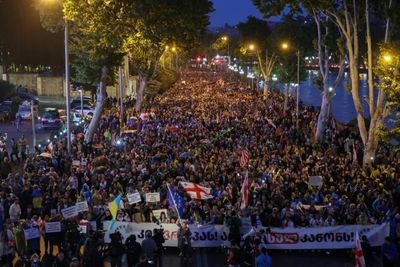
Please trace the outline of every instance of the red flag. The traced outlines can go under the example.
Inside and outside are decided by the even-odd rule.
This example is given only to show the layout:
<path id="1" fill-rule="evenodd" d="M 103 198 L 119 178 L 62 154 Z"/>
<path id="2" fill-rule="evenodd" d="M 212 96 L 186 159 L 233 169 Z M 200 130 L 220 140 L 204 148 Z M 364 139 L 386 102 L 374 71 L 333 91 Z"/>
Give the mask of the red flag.
<path id="1" fill-rule="evenodd" d="M 194 183 L 188 182 L 180 182 L 181 185 L 187 194 L 193 199 L 199 199 L 197 200 L 208 199 L 213 198 L 213 196 L 211 194 L 211 189 L 209 188 L 204 187 Z"/>
<path id="2" fill-rule="evenodd" d="M 361 244 L 361 243 L 358 232 L 356 232 L 356 238 L 355 255 L 355 267 L 366 267 L 365 259 L 364 258 L 362 249 Z"/>
<path id="3" fill-rule="evenodd" d="M 244 169 L 247 167 L 249 159 L 248 153 L 247 149 L 244 148 L 242 151 L 240 163 L 241 168 Z"/>
<path id="4" fill-rule="evenodd" d="M 241 204 L 240 208 L 243 209 L 247 207 L 248 205 L 249 190 L 248 185 L 248 173 L 246 170 L 245 176 L 241 190 Z"/>

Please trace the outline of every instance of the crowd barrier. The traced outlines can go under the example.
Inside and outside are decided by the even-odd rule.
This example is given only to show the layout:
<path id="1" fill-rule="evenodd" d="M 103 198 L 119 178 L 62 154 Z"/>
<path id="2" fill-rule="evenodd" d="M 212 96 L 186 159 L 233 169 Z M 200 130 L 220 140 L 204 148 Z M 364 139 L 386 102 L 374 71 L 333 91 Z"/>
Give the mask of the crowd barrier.
<path id="1" fill-rule="evenodd" d="M 354 248 L 356 232 L 358 232 L 360 237 L 366 235 L 372 246 L 380 246 L 384 243 L 384 238 L 389 235 L 389 223 L 378 225 L 344 225 L 328 227 L 302 228 L 272 228 L 270 233 L 262 235 L 262 239 L 267 241 L 267 249 L 283 249 L 287 250 L 294 249 L 349 249 Z M 110 242 L 110 233 L 120 232 L 124 240 L 132 234 L 136 235 L 138 242 L 141 242 L 145 237 L 147 232 L 162 228 L 164 232 L 165 241 L 164 246 L 169 247 L 177 247 L 177 234 L 179 227 L 175 224 L 168 224 L 142 223 L 116 222 L 111 230 L 105 231 L 105 241 Z M 192 247 L 217 247 L 229 245 L 228 239 L 229 227 L 222 225 L 193 225 L 189 226 L 192 233 Z M 248 225 L 242 226 L 242 234 L 248 233 L 252 228 Z M 105 230 L 108 229 L 108 220 L 103 226 Z M 267 228 L 257 227 L 257 231 Z"/>

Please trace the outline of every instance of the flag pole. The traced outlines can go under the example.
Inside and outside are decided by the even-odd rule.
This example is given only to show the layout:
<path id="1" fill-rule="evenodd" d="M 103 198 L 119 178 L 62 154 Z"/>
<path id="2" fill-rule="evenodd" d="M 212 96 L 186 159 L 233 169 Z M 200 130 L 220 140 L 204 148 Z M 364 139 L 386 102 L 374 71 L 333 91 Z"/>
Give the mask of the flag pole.
<path id="1" fill-rule="evenodd" d="M 180 215 L 178 210 L 177 207 L 174 196 L 173 195 L 170 189 L 170 185 L 168 182 L 167 185 L 168 191 L 171 196 L 175 209 L 177 212 L 178 218 L 180 222 L 181 220 Z"/>

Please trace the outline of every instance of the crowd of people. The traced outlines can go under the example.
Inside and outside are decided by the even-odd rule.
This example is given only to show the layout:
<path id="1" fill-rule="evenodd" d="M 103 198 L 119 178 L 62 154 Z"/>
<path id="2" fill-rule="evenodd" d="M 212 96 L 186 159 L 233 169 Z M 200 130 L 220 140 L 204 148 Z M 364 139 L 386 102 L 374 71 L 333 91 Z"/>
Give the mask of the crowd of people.
<path id="1" fill-rule="evenodd" d="M 261 225 L 265 227 L 313 227 L 358 224 L 378 224 L 389 221 L 392 225 L 391 240 L 395 243 L 400 233 L 400 159 L 394 151 L 381 145 L 371 165 L 362 168 L 362 143 L 356 131 L 332 120 L 319 141 L 314 136 L 318 113 L 315 108 L 301 105 L 298 129 L 295 120 L 295 102 L 290 98 L 287 110 L 283 110 L 284 95 L 271 89 L 267 102 L 263 99 L 261 91 L 252 90 L 240 79 L 229 72 L 185 71 L 178 82 L 168 91 L 147 104 L 141 114 L 135 114 L 133 99 L 126 102 L 124 124 L 121 128 L 119 113 L 116 103 L 110 100 L 91 143 L 86 143 L 79 132 L 74 133 L 72 155 L 67 155 L 65 140 L 55 140 L 47 149 L 51 157 L 39 156 L 42 150 L 26 159 L 22 170 L 17 173 L 4 169 L 16 152 L 2 154 L 0 201 L 0 246 L 4 262 L 10 263 L 16 251 L 20 255 L 53 255 L 52 247 L 56 244 L 60 252 L 55 261 L 85 263 L 85 257 L 81 256 L 79 244 L 83 244 L 89 259 L 101 259 L 92 255 L 111 256 L 113 249 L 101 250 L 100 234 L 94 231 L 83 243 L 75 227 L 81 220 L 94 221 L 100 230 L 104 222 L 113 218 L 106 205 L 120 194 L 140 193 L 143 200 L 147 192 L 160 192 L 160 202 L 154 203 L 141 202 L 131 205 L 124 199 L 124 207 L 118 211 L 117 221 L 141 223 L 159 221 L 151 211 L 165 208 L 167 212 L 162 219 L 163 223 L 178 223 L 177 210 L 169 206 L 167 194 L 169 184 L 186 199 L 182 219 L 191 224 L 228 224 L 234 237 L 240 230 L 240 218 L 250 217 L 252 225 Z M 180 180 L 192 182 L 211 189 L 212 198 L 207 200 L 192 200 L 179 184 Z M 73 219 L 63 220 L 60 211 L 82 200 L 88 201 L 89 209 Z M 39 238 L 24 240 L 23 229 L 34 227 L 40 228 L 46 245 L 46 251 L 40 251 Z M 244 210 L 240 208 L 240 191 L 246 171 L 249 179 L 249 204 Z M 43 225 L 49 221 L 62 221 L 63 232 L 51 235 L 46 234 Z M 322 185 L 312 187 L 308 184 L 310 175 L 322 177 Z M 248 166 L 240 167 L 240 160 L 244 148 L 249 154 Z M 271 262 L 267 255 L 260 260 Z M 266 255 L 262 250 L 259 255 Z"/>

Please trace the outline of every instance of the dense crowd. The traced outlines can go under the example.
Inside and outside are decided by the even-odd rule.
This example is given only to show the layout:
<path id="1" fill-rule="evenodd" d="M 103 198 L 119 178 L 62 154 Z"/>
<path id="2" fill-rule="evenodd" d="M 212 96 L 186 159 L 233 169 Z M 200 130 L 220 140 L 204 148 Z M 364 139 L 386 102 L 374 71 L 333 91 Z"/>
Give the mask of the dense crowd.
<path id="1" fill-rule="evenodd" d="M 267 227 L 310 227 L 391 222 L 393 230 L 390 237 L 395 238 L 400 235 L 400 158 L 393 151 L 382 145 L 370 166 L 362 168 L 362 143 L 356 131 L 331 120 L 328 128 L 318 141 L 314 136 L 318 113 L 314 108 L 301 105 L 298 129 L 295 120 L 295 102 L 290 98 L 287 112 L 283 110 L 284 95 L 272 89 L 267 101 L 263 100 L 261 92 L 249 90 L 246 84 L 232 74 L 203 71 L 189 71 L 182 74 L 181 79 L 167 92 L 157 97 L 146 106 L 143 114 L 136 114 L 133 108 L 134 100 L 127 101 L 125 108 L 124 127 L 120 128 L 119 111 L 115 101 L 111 100 L 91 143 L 86 143 L 77 131 L 73 136 L 73 154 L 68 156 L 65 149 L 65 140 L 55 141 L 48 147 L 51 157 L 38 156 L 42 151 L 27 159 L 21 171 L 11 173 L 10 156 L 3 152 L 1 169 L 0 210 L 2 234 L 0 240 L 3 255 L 12 255 L 15 249 L 21 254 L 39 252 L 38 238 L 25 242 L 22 229 L 29 227 L 39 227 L 43 234 L 47 251 L 47 243 L 57 245 L 62 250 L 69 249 L 65 256 L 71 259 L 80 255 L 74 231 L 50 235 L 44 233 L 43 222 L 62 220 L 64 228 L 70 224 L 60 216 L 60 210 L 83 200 L 88 202 L 90 211 L 80 213 L 76 220 L 96 221 L 97 229 L 101 229 L 103 221 L 113 219 L 106 205 L 120 194 L 141 193 L 143 201 L 146 193 L 159 192 L 162 200 L 157 203 L 140 202 L 130 206 L 124 197 L 124 208 L 118 211 L 117 220 L 137 223 L 158 221 L 176 223 L 178 216 L 176 209 L 170 208 L 167 196 L 167 184 L 171 185 L 186 199 L 182 218 L 190 223 L 207 224 L 229 224 L 232 233 L 240 231 L 240 221 L 234 218 L 250 217 L 252 225 L 261 225 Z M 212 200 L 192 200 L 179 185 L 179 181 L 189 181 L 211 188 Z M 249 203 L 247 208 L 240 210 L 240 191 L 246 171 L 249 178 Z M 240 161 L 243 149 L 247 149 L 249 156 L 248 166 L 241 168 Z M 322 186 L 312 186 L 308 184 L 310 176 L 322 176 Z M 151 211 L 165 208 L 168 213 L 157 219 Z"/>

